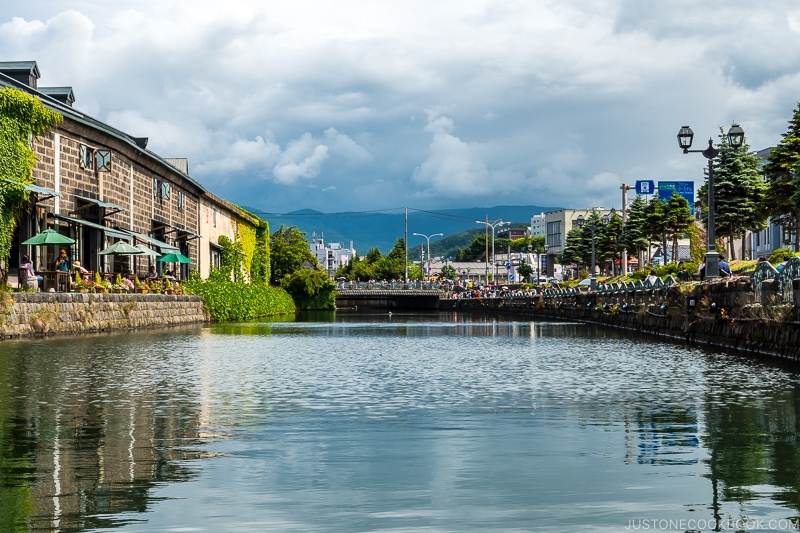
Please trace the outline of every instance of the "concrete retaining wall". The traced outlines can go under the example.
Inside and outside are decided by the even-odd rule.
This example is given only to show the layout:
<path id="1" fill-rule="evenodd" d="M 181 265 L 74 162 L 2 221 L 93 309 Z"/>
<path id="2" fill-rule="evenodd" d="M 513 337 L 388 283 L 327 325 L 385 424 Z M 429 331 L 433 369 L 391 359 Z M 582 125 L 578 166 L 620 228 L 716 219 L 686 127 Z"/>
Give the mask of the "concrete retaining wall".
<path id="1" fill-rule="evenodd" d="M 120 294 L 40 293 L 8 293 L 0 293 L 0 337 L 7 338 L 61 334 L 73 334 L 210 322 L 210 317 L 204 308 L 199 296 Z"/>
<path id="2" fill-rule="evenodd" d="M 576 294 L 540 295 L 528 298 L 497 298 L 442 300 L 440 309 L 511 313 L 537 318 L 551 318 L 589 322 L 684 341 L 690 344 L 711 346 L 795 361 L 800 361 L 800 324 L 797 304 L 800 300 L 800 279 L 794 286 L 795 294 L 794 303 L 783 303 L 779 296 L 779 286 L 766 280 L 757 296 L 747 280 L 735 280 L 698 284 L 680 284 L 666 288 L 608 293 L 596 292 Z"/>

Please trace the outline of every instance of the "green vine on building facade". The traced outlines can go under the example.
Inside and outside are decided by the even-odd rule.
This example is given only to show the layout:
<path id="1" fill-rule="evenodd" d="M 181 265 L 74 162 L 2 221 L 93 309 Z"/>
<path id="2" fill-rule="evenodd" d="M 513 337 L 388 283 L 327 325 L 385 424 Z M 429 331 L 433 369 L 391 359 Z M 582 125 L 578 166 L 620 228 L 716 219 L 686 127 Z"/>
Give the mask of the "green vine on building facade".
<path id="1" fill-rule="evenodd" d="M 64 119 L 60 113 L 47 109 L 37 98 L 11 88 L 2 88 L 0 92 L 0 266 L 0 275 L 3 281 L 7 280 L 7 265 L 11 252 L 12 239 L 20 217 L 29 200 L 29 193 L 23 186 L 33 183 L 33 169 L 37 158 L 31 146 L 31 136 L 39 137 Z"/>

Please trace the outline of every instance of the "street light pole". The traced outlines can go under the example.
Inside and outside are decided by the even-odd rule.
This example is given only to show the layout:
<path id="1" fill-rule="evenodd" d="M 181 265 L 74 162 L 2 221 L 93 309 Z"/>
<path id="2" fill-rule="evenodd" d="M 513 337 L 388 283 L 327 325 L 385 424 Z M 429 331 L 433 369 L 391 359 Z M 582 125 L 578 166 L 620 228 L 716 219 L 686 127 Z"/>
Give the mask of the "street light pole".
<path id="1" fill-rule="evenodd" d="M 620 188 L 622 191 L 622 223 L 624 228 L 626 223 L 627 205 L 627 191 L 634 189 L 634 187 L 625 183 L 623 183 Z M 628 272 L 627 257 L 627 248 L 623 247 L 621 251 L 621 275 L 626 276 Z"/>
<path id="2" fill-rule="evenodd" d="M 492 265 L 493 281 L 496 282 L 497 275 L 496 272 L 495 249 L 494 247 L 495 237 L 495 228 L 499 226 L 506 225 L 510 224 L 510 222 L 504 222 L 500 219 L 492 223 L 488 222 L 480 221 L 476 221 L 477 224 L 482 224 L 486 226 L 491 228 L 492 232 Z"/>
<path id="3" fill-rule="evenodd" d="M 427 242 L 427 266 L 426 273 L 429 278 L 430 276 L 430 238 L 437 236 L 443 236 L 443 233 L 436 233 L 429 236 L 424 234 L 418 233 L 413 233 L 414 236 L 421 236 L 426 238 Z"/>
<path id="4" fill-rule="evenodd" d="M 683 126 L 677 135 L 680 149 L 685 153 L 701 153 L 708 161 L 708 197 L 707 204 L 708 212 L 707 235 L 707 251 L 705 257 L 705 278 L 719 278 L 718 254 L 716 250 L 715 235 L 714 183 L 713 161 L 719 154 L 719 149 L 715 148 L 711 137 L 708 142 L 708 147 L 704 150 L 690 150 L 694 134 L 689 126 Z M 744 131 L 739 125 L 733 124 L 727 134 L 729 145 L 736 150 L 744 144 Z"/>

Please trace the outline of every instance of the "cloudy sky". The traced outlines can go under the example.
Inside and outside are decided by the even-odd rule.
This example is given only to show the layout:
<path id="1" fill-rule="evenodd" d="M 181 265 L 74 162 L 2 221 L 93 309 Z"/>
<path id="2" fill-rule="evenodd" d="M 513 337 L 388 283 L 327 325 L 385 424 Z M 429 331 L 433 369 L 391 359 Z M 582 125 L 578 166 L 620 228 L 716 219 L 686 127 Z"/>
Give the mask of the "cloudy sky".
<path id="1" fill-rule="evenodd" d="M 425 209 L 527 204 L 568 207 L 621 207 L 620 184 L 644 180 L 701 180 L 705 159 L 698 154 L 683 155 L 677 147 L 676 133 L 683 124 L 693 126 L 698 147 L 735 121 L 743 127 L 754 151 L 778 143 L 800 98 L 800 3 L 788 0 L 671 1 L 615 0 L 453 0 L 392 2 L 376 0 L 211 1 L 141 0 L 28 0 L 0 5 L 0 61 L 36 60 L 41 71 L 40 86 L 73 86 L 77 109 L 135 136 L 150 137 L 149 148 L 164 157 L 188 157 L 191 175 L 211 191 L 234 202 L 271 213 L 310 208 L 328 212 L 409 207 Z"/>

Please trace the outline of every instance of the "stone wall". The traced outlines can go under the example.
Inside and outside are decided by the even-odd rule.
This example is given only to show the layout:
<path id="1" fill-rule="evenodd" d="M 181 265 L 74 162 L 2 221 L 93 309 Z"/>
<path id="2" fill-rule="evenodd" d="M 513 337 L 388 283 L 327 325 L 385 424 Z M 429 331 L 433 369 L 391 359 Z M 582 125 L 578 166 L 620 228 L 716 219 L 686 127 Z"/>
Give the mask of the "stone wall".
<path id="1" fill-rule="evenodd" d="M 75 334 L 106 331 L 200 323 L 209 322 L 211 318 L 204 308 L 199 296 L 120 294 L 40 293 L 7 293 L 0 293 L 0 337 L 7 338 L 65 334 Z"/>
<path id="2" fill-rule="evenodd" d="M 780 284 L 775 280 L 765 281 L 756 295 L 746 277 L 708 283 L 680 284 L 665 288 L 631 291 L 544 295 L 525 298 L 494 298 L 442 300 L 440 309 L 508 313 L 537 318 L 549 318 L 584 321 L 682 341 L 690 344 L 708 346 L 796 361 L 800 361 L 800 323 L 797 311 L 800 300 L 800 279 L 793 280 L 794 302 L 784 302 L 781 298 Z"/>

